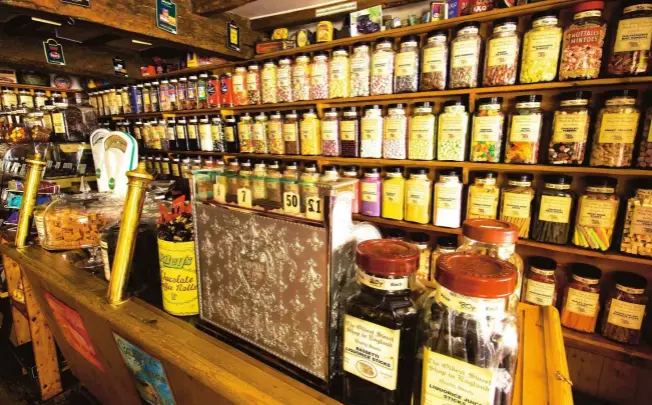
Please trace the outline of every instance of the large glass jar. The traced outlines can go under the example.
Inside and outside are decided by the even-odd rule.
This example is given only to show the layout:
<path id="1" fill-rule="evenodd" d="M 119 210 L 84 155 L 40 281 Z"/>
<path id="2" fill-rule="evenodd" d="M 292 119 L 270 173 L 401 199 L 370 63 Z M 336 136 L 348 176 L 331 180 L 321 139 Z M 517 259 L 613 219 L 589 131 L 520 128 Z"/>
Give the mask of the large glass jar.
<path id="1" fill-rule="evenodd" d="M 524 95 L 522 96 L 517 96 L 515 110 L 510 118 L 508 134 L 508 141 L 506 145 L 504 163 L 537 164 L 543 125 L 543 113 L 541 109 L 542 95 Z"/>
<path id="2" fill-rule="evenodd" d="M 358 107 L 344 107 L 342 114 L 342 118 L 340 122 L 341 155 L 344 157 L 359 157 L 360 129 L 360 125 L 358 115 Z"/>
<path id="3" fill-rule="evenodd" d="M 17 95 L 13 89 L 6 88 L 2 90 L 2 105 L 5 109 L 10 108 L 16 108 L 18 105 L 18 100 Z"/>
<path id="4" fill-rule="evenodd" d="M 555 110 L 552 128 L 552 132 L 548 155 L 548 163 L 555 164 L 582 165 L 584 161 L 588 139 L 589 130 L 591 115 L 591 111 L 588 106 L 591 96 L 591 92 L 583 91 L 578 91 L 574 92 L 561 94 L 560 108 Z"/>
<path id="5" fill-rule="evenodd" d="M 379 105 L 369 105 L 365 107 L 365 113 L 361 120 L 361 126 L 360 135 L 361 139 L 360 156 L 364 158 L 382 158 L 383 134 L 383 123 L 382 110 Z"/>
<path id="6" fill-rule="evenodd" d="M 253 201 L 258 203 L 267 201 L 267 185 L 265 179 L 267 175 L 267 168 L 266 164 L 262 161 L 255 164 L 253 172 L 252 187 L 252 197 Z"/>
<path id="7" fill-rule="evenodd" d="M 500 188 L 497 184 L 497 173 L 493 172 L 480 172 L 475 175 L 473 184 L 468 187 L 468 194 L 466 218 L 471 219 L 475 218 L 496 219 L 498 212 L 498 203 L 500 195 Z"/>
<path id="8" fill-rule="evenodd" d="M 226 152 L 226 145 L 225 126 L 220 116 L 218 115 L 211 118 L 211 135 L 214 147 L 216 152 Z"/>
<path id="9" fill-rule="evenodd" d="M 224 124 L 224 132 L 226 147 L 226 152 L 234 153 L 238 153 L 240 145 L 238 133 L 238 129 L 236 123 L 235 117 L 231 115 L 230 116 L 226 116 Z"/>
<path id="10" fill-rule="evenodd" d="M 89 104 L 75 105 L 70 105 L 67 109 L 62 101 L 57 101 L 51 115 L 54 128 L 54 135 L 63 141 L 76 142 L 87 140 L 91 133 L 99 128 L 98 119 L 96 111 Z"/>
<path id="11" fill-rule="evenodd" d="M 520 83 L 533 83 L 550 82 L 554 80 L 557 75 L 562 37 L 562 29 L 559 25 L 558 14 L 558 10 L 547 10 L 533 14 L 530 30 L 524 35 L 521 63 Z"/>
<path id="12" fill-rule="evenodd" d="M 352 214 L 356 214 L 360 212 L 360 183 L 358 180 L 353 187 L 352 213 Z M 359 179 L 358 173 L 359 167 L 354 165 L 349 166 L 342 166 L 342 177 L 352 179 Z"/>
<path id="13" fill-rule="evenodd" d="M 310 99 L 314 100 L 325 99 L 329 98 L 329 68 L 328 53 L 324 51 L 318 51 L 313 54 L 312 62 L 310 65 Z"/>
<path id="14" fill-rule="evenodd" d="M 535 192 L 532 186 L 532 175 L 526 173 L 518 174 L 508 174 L 508 185 L 502 189 L 500 216 L 500 220 L 514 224 L 519 230 L 519 237 L 527 239 L 529 236 L 532 212 L 532 203 L 534 199 Z"/>
<path id="15" fill-rule="evenodd" d="M 343 46 L 337 46 L 332 51 L 332 58 L 330 63 L 329 80 L 329 98 L 342 98 L 349 97 L 349 87 L 350 81 L 349 77 L 350 67 L 348 48 Z"/>
<path id="16" fill-rule="evenodd" d="M 579 263 L 574 263 L 570 265 L 572 276 L 564 292 L 561 314 L 561 324 L 566 327 L 572 329 L 582 332 L 594 333 L 600 308 L 600 279 L 603 272 L 598 268 L 589 264 Z"/>
<path id="17" fill-rule="evenodd" d="M 130 102 L 129 91 L 129 87 L 127 86 L 123 86 L 125 87 L 122 87 L 121 99 L 122 103 L 123 113 L 127 114 L 132 113 L 132 108 Z M 99 99 L 98 101 L 98 110 L 99 108 Z M 166 83 L 167 85 L 167 80 Z"/>
<path id="18" fill-rule="evenodd" d="M 585 193 L 578 198 L 578 206 L 572 243 L 577 246 L 604 251 L 608 250 L 611 246 L 613 234 L 619 206 L 619 199 L 615 194 L 617 182 L 616 178 L 589 176 L 585 178 L 586 184 Z"/>
<path id="19" fill-rule="evenodd" d="M 321 123 L 314 109 L 310 108 L 302 114 L 302 118 L 299 124 L 299 129 L 301 140 L 301 155 L 322 155 L 321 124 Z"/>
<path id="20" fill-rule="evenodd" d="M 435 137 L 436 119 L 433 113 L 433 103 L 427 102 L 418 102 L 414 104 L 413 114 L 409 121 L 409 137 L 407 158 L 411 160 L 434 160 L 435 156 Z"/>
<path id="21" fill-rule="evenodd" d="M 208 93 L 207 95 L 209 78 L 207 73 L 202 73 L 198 75 L 197 86 L 197 109 L 204 109 L 209 108 L 208 103 Z M 158 82 L 153 82 L 153 90 L 157 88 Z M 154 104 L 154 98 L 152 95 L 152 101 Z"/>
<path id="22" fill-rule="evenodd" d="M 442 161 L 465 161 L 469 124 L 469 115 L 464 104 L 461 100 L 449 100 L 444 103 L 444 111 L 439 115 L 437 129 L 438 134 L 437 139 L 437 160 Z"/>
<path id="23" fill-rule="evenodd" d="M 212 127 L 210 119 L 207 116 L 200 119 L 198 124 L 200 149 L 202 151 L 215 151 L 215 145 L 212 136 Z"/>
<path id="24" fill-rule="evenodd" d="M 261 104 L 262 100 L 261 91 L 261 81 L 260 68 L 259 63 L 253 62 L 248 65 L 247 69 L 246 80 L 246 86 L 248 99 L 250 105 L 256 105 Z"/>
<path id="25" fill-rule="evenodd" d="M 262 104 L 278 103 L 277 74 L 278 68 L 274 60 L 265 60 L 262 71 Z"/>
<path id="26" fill-rule="evenodd" d="M 458 246 L 458 239 L 456 235 L 448 235 L 446 236 L 440 236 L 436 238 L 436 245 L 431 255 L 431 259 L 430 272 L 428 279 L 430 286 L 434 290 L 436 290 L 437 283 L 436 282 L 436 277 L 437 261 L 440 256 L 449 253 L 455 253 Z"/>
<path id="27" fill-rule="evenodd" d="M 517 30 L 518 18 L 514 17 L 508 17 L 497 20 L 494 26 L 492 35 L 487 42 L 487 48 L 485 60 L 483 86 L 498 86 L 511 85 L 516 82 L 520 43 L 520 35 Z"/>
<path id="28" fill-rule="evenodd" d="M 300 176 L 301 204 L 301 211 L 305 214 L 308 219 L 320 220 L 322 211 L 317 182 L 321 179 L 315 163 L 309 162 L 304 165 L 304 171 Z"/>
<path id="29" fill-rule="evenodd" d="M 34 107 L 34 98 L 30 92 L 29 90 L 20 90 L 18 100 L 19 98 L 19 104 L 18 105 L 24 108 L 28 108 L 33 109 Z"/>
<path id="30" fill-rule="evenodd" d="M 340 136 L 339 131 L 340 123 L 338 108 L 327 108 L 324 112 L 324 117 L 321 123 L 321 128 L 322 150 L 324 156 L 340 156 Z"/>
<path id="31" fill-rule="evenodd" d="M 188 120 L 188 150 L 193 151 L 200 151 L 199 136 L 199 122 L 197 117 L 190 117 Z"/>
<path id="32" fill-rule="evenodd" d="M 652 105 L 646 111 L 642 132 L 640 137 L 638 153 L 636 161 L 636 167 L 643 168 L 648 168 L 652 167 L 652 130 L 651 132 L 652 124 Z"/>
<path id="33" fill-rule="evenodd" d="M 111 115 L 111 101 L 110 94 L 109 90 L 101 91 L 102 95 L 102 104 L 104 108 L 104 115 Z M 135 95 L 136 99 L 137 113 L 143 113 L 143 101 L 142 96 L 143 86 L 144 85 L 140 84 L 135 87 Z M 63 104 L 67 107 L 68 106 L 67 102 L 64 104 L 60 94 L 56 93 L 52 93 L 56 104 L 56 99 L 61 99 Z"/>
<path id="34" fill-rule="evenodd" d="M 615 287 L 610 290 L 605 305 L 605 309 L 602 321 L 601 329 L 601 333 L 604 337 L 618 342 L 635 345 L 639 343 L 642 333 L 642 328 L 645 317 L 646 310 L 646 306 L 649 300 L 646 294 L 647 280 L 643 277 L 634 273 L 622 272 L 618 272 L 615 276 Z"/>
<path id="35" fill-rule="evenodd" d="M 282 116 L 280 111 L 276 111 L 271 113 L 267 124 L 267 133 L 269 148 L 269 153 L 277 155 L 285 154 L 285 145 L 283 137 L 283 125 Z"/>
<path id="36" fill-rule="evenodd" d="M 518 333 L 515 312 L 509 301 L 516 283 L 516 272 L 513 265 L 485 256 L 454 253 L 440 256 L 437 262 L 436 279 L 438 288 L 426 297 L 421 310 L 418 339 L 417 374 L 415 392 L 422 404 L 450 404 L 452 396 L 459 403 L 477 403 L 501 405 L 509 403 L 512 396 L 518 348 Z"/>
<path id="37" fill-rule="evenodd" d="M 394 66 L 395 52 L 393 48 L 393 38 L 379 38 L 376 43 L 371 62 L 370 95 L 374 96 L 376 95 L 393 94 L 393 82 Z"/>
<path id="38" fill-rule="evenodd" d="M 423 232 L 415 232 L 410 235 L 410 243 L 414 245 L 420 252 L 419 263 L 418 269 L 416 273 L 416 279 L 421 282 L 427 282 L 431 271 L 430 268 L 430 260 L 432 249 L 430 242 L 430 234 Z"/>
<path id="39" fill-rule="evenodd" d="M 440 170 L 438 182 L 434 186 L 434 201 L 433 224 L 436 226 L 451 228 L 459 228 L 461 224 L 463 184 L 460 179 L 461 173 L 459 169 Z"/>
<path id="40" fill-rule="evenodd" d="M 407 155 L 407 120 L 404 104 L 389 104 L 388 113 L 384 119 L 383 142 L 383 158 L 388 159 L 406 159 Z"/>
<path id="41" fill-rule="evenodd" d="M 503 141 L 504 114 L 501 110 L 502 97 L 491 97 L 478 100 L 478 110 L 473 114 L 472 139 L 470 149 L 470 161 L 475 162 L 484 162 L 499 163 Z"/>
<path id="42" fill-rule="evenodd" d="M 244 113 L 240 118 L 237 126 L 237 130 L 240 146 L 240 153 L 253 153 L 253 145 L 252 132 L 253 122 L 252 118 L 248 113 Z"/>
<path id="43" fill-rule="evenodd" d="M 187 95 L 186 104 L 185 102 L 186 109 L 197 109 L 198 103 L 198 77 L 195 75 L 191 75 L 188 79 Z"/>
<path id="44" fill-rule="evenodd" d="M 300 154 L 301 149 L 300 148 L 299 125 L 299 121 L 297 111 L 293 110 L 285 114 L 285 119 L 283 125 L 283 138 L 285 145 L 285 153 L 289 155 L 296 155 Z"/>
<path id="45" fill-rule="evenodd" d="M 443 30 L 437 30 L 427 34 L 427 41 L 422 52 L 421 82 L 420 87 L 421 91 L 445 90 L 446 85 L 448 66 L 448 57 L 449 49 L 447 39 L 447 32 Z"/>
<path id="46" fill-rule="evenodd" d="M 593 144 L 591 152 L 590 166 L 624 167 L 628 167 L 632 164 L 634 146 L 637 133 L 640 113 L 635 104 L 637 95 L 637 90 L 615 90 L 607 93 L 605 105 L 600 111 L 597 118 L 593 138 Z"/>
<path id="47" fill-rule="evenodd" d="M 176 104 L 176 111 L 188 109 L 188 79 L 184 77 L 178 79 L 178 83 L 176 87 L 176 97 L 177 95 Z"/>
<path id="48" fill-rule="evenodd" d="M 251 135 L 253 143 L 253 153 L 260 154 L 265 154 L 269 153 L 268 151 L 267 136 L 267 115 L 262 112 L 255 116 L 254 122 L 252 128 Z"/>
<path id="49" fill-rule="evenodd" d="M 247 75 L 247 71 L 246 67 L 242 66 L 235 67 L 235 72 L 232 78 L 233 84 L 233 91 L 234 105 L 239 106 L 249 105 L 249 100 L 246 82 Z"/>
<path id="50" fill-rule="evenodd" d="M 280 169 L 278 160 L 273 160 L 269 162 L 269 163 L 265 180 L 266 181 L 267 197 L 268 201 L 278 208 L 282 206 L 282 194 L 281 181 L 282 175 Z"/>
<path id="51" fill-rule="evenodd" d="M 394 93 L 414 92 L 418 91 L 419 73 L 419 37 L 415 35 L 409 35 L 401 38 L 400 48 L 395 58 L 394 77 Z"/>
<path id="52" fill-rule="evenodd" d="M 415 366 L 416 349 L 415 345 L 418 320 L 417 308 L 411 298 L 411 278 L 418 268 L 419 250 L 407 242 L 379 239 L 362 242 L 356 248 L 357 280 L 360 289 L 345 301 L 343 321 L 343 346 L 344 402 L 351 404 L 365 403 L 384 404 L 409 404 L 411 400 Z M 380 340 L 384 345 L 377 345 Z"/>
<path id="53" fill-rule="evenodd" d="M 370 92 L 370 50 L 369 43 L 365 42 L 360 42 L 353 45 L 352 54 L 350 58 L 350 97 L 360 97 L 369 96 Z"/>
<path id="54" fill-rule="evenodd" d="M 482 45 L 482 38 L 479 33 L 479 24 L 475 22 L 467 22 L 460 25 L 455 38 L 452 40 L 451 45 L 450 81 L 449 86 L 452 89 L 465 88 L 474 88 L 478 86 L 478 78 L 480 54 Z"/>
<path id="55" fill-rule="evenodd" d="M 414 222 L 422 224 L 428 224 L 431 219 L 432 182 L 428 177 L 428 169 L 424 168 L 415 168 L 410 171 L 410 176 L 405 185 L 405 221 Z"/>
<path id="56" fill-rule="evenodd" d="M 292 88 L 292 59 L 288 56 L 283 56 L 278 61 L 278 67 L 276 76 L 277 78 L 277 102 L 293 102 L 294 98 Z"/>
<path id="57" fill-rule="evenodd" d="M 559 81 L 598 78 L 600 71 L 607 26 L 606 22 L 602 17 L 602 11 L 605 2 L 599 1 L 587 1 L 575 5 L 573 9 L 573 23 L 564 30 L 559 77 Z"/>
<path id="58" fill-rule="evenodd" d="M 44 113 L 41 109 L 37 111 L 33 111 L 27 114 L 24 118 L 25 129 L 27 132 L 26 136 L 33 141 L 38 142 L 49 142 L 52 133 L 52 129 L 48 127 L 45 121 L 44 117 Z"/>
<path id="59" fill-rule="evenodd" d="M 284 212 L 288 214 L 299 214 L 301 211 L 300 192 L 299 185 L 299 177 L 300 175 L 296 161 L 290 161 L 286 163 L 285 169 L 282 175 L 283 207 Z"/>
<path id="60" fill-rule="evenodd" d="M 556 306 L 557 296 L 559 291 L 560 283 L 555 275 L 557 264 L 554 260 L 547 257 L 531 256 L 528 260 L 530 267 L 525 279 L 523 290 L 523 302 L 540 306 Z"/>
<path id="61" fill-rule="evenodd" d="M 368 167 L 364 169 L 363 179 L 360 182 L 360 201 L 361 199 L 360 213 L 368 216 L 379 217 L 381 213 L 381 186 L 382 182 L 380 178 L 380 170 L 376 167 Z"/>
<path id="62" fill-rule="evenodd" d="M 404 195 L 405 185 L 405 179 L 403 176 L 403 169 L 400 167 L 391 167 L 386 169 L 386 174 L 382 184 L 382 192 L 381 215 L 384 218 L 398 220 L 403 220 L 404 216 L 404 207 L 405 199 Z"/>
<path id="63" fill-rule="evenodd" d="M 35 108 L 42 108 L 45 106 L 46 102 L 49 98 L 44 91 L 36 91 L 34 97 L 34 104 Z M 97 103 L 97 98 L 92 96 L 92 100 L 94 98 Z M 97 104 L 96 103 L 95 108 L 97 108 Z M 91 105 L 93 105 L 92 102 Z"/>
<path id="64" fill-rule="evenodd" d="M 652 44 L 652 2 L 648 0 L 631 0 L 625 3 L 612 46 L 607 68 L 608 74 L 616 76 L 624 76 L 648 74 L 650 70 L 650 59 L 652 55 L 650 51 Z"/>
<path id="65" fill-rule="evenodd" d="M 310 69 L 310 57 L 305 53 L 298 53 L 295 58 L 292 70 L 292 85 L 294 100 L 297 101 L 306 101 L 310 100 L 310 86 L 311 82 Z"/>
<path id="66" fill-rule="evenodd" d="M 572 177 L 565 175 L 549 175 L 544 178 L 544 187 L 541 191 L 537 193 L 533 210 L 534 215 L 531 236 L 535 241 L 562 245 L 567 243 L 571 234 L 571 222 L 575 199 L 575 195 L 571 190 Z"/>

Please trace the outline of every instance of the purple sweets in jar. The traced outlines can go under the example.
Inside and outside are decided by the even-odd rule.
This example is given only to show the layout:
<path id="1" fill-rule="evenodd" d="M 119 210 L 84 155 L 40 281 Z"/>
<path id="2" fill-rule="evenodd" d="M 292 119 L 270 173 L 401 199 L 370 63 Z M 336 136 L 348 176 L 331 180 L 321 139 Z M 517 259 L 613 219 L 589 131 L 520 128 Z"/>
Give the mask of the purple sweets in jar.
<path id="1" fill-rule="evenodd" d="M 363 177 L 360 183 L 360 198 L 361 202 L 360 213 L 369 216 L 379 217 L 381 212 L 381 186 L 380 169 L 376 167 L 368 167 L 370 168 L 365 168 Z"/>

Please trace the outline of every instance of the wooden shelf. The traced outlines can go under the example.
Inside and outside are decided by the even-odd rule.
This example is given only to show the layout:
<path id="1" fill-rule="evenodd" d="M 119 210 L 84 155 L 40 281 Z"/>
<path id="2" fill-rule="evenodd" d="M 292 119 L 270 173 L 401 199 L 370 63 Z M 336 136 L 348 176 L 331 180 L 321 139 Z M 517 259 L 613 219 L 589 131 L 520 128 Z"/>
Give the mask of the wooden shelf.
<path id="1" fill-rule="evenodd" d="M 562 333 L 564 338 L 565 346 L 593 353 L 625 362 L 652 366 L 652 349 L 644 340 L 638 345 L 627 345 L 612 341 L 605 338 L 596 333 L 583 333 L 575 331 L 562 327 Z"/>
<path id="2" fill-rule="evenodd" d="M 82 92 L 85 90 L 77 89 L 61 89 L 53 87 L 42 86 L 23 84 L 0 83 L 0 88 L 6 88 L 22 90 L 24 89 L 31 90 L 38 90 L 54 92 L 77 93 Z"/>

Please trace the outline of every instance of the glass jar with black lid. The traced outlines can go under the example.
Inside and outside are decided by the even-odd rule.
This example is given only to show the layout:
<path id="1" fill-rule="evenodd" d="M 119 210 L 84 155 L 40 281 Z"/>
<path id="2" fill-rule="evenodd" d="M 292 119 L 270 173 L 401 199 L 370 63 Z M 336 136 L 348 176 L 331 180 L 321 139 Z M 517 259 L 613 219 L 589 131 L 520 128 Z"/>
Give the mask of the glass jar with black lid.
<path id="1" fill-rule="evenodd" d="M 575 195 L 571 190 L 572 177 L 565 175 L 549 175 L 544 178 L 544 188 L 537 193 L 533 210 L 532 237 L 535 241 L 562 245 L 568 243 L 571 229 L 571 225 L 575 203 Z"/>
<path id="2" fill-rule="evenodd" d="M 179 117 L 176 122 L 176 130 L 177 150 L 190 150 L 188 142 L 188 132 L 187 121 L 185 117 Z"/>

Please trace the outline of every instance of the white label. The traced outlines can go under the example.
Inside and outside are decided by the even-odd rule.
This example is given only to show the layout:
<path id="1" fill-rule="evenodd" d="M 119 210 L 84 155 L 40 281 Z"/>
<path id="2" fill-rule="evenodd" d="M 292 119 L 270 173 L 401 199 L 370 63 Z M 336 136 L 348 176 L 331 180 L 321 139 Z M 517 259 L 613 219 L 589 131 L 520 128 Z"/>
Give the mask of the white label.
<path id="1" fill-rule="evenodd" d="M 526 285 L 525 301 L 534 304 L 544 306 L 548 306 L 552 305 L 555 294 L 555 284 L 542 282 L 528 279 Z"/>
<path id="2" fill-rule="evenodd" d="M 615 299 L 611 300 L 608 318 L 608 323 L 625 328 L 636 330 L 640 330 L 642 325 L 643 320 L 645 313 L 645 305 L 630 303 Z"/>
<path id="3" fill-rule="evenodd" d="M 323 211 L 322 202 L 321 198 L 315 196 L 311 196 L 306 198 L 306 218 L 313 220 L 323 220 Z"/>
<path id="4" fill-rule="evenodd" d="M 110 282 L 111 272 L 111 267 L 108 252 L 108 245 L 106 241 L 100 241 L 101 255 L 102 258 L 105 275 L 105 279 Z"/>
<path id="5" fill-rule="evenodd" d="M 376 277 L 363 271 L 358 268 L 358 279 L 360 283 L 372 288 L 380 290 L 389 291 L 398 291 L 405 290 L 409 289 L 409 277 L 404 277 L 393 279 Z"/>
<path id="6" fill-rule="evenodd" d="M 343 367 L 345 371 L 392 391 L 396 389 L 398 370 L 400 335 L 400 330 L 393 330 L 346 314 L 344 318 Z"/>
<path id="7" fill-rule="evenodd" d="M 566 305 L 566 309 L 570 312 L 589 317 L 596 317 L 599 309 L 599 294 L 591 292 L 576 290 L 578 289 L 570 288 L 568 290 Z"/>
<path id="8" fill-rule="evenodd" d="M 478 318 L 491 317 L 501 317 L 505 310 L 506 300 L 502 298 L 490 299 L 485 299 L 465 296 L 451 291 L 440 285 L 437 291 L 437 301 L 457 312 L 461 312 L 473 315 Z"/>
<path id="9" fill-rule="evenodd" d="M 501 117 L 497 116 L 487 116 L 483 117 L 474 117 L 473 124 L 473 140 L 477 142 L 488 141 L 498 142 L 502 124 Z"/>
<path id="10" fill-rule="evenodd" d="M 451 63 L 451 68 L 461 68 L 471 66 L 477 66 L 479 58 L 478 51 L 479 51 L 478 42 L 476 39 L 471 39 L 467 40 L 457 41 L 453 44 L 452 52 Z"/>
<path id="11" fill-rule="evenodd" d="M 530 115 L 516 115 L 512 117 L 510 135 L 510 140 L 513 142 L 519 142 L 538 143 L 541 125 L 541 114 L 532 114 Z"/>
<path id="12" fill-rule="evenodd" d="M 391 75 L 392 73 L 393 58 L 391 53 L 385 52 L 374 54 L 372 61 L 372 76 L 384 76 Z"/>
<path id="13" fill-rule="evenodd" d="M 322 123 L 322 139 L 327 140 L 336 141 L 338 138 L 338 121 L 328 121 L 324 120 Z"/>

